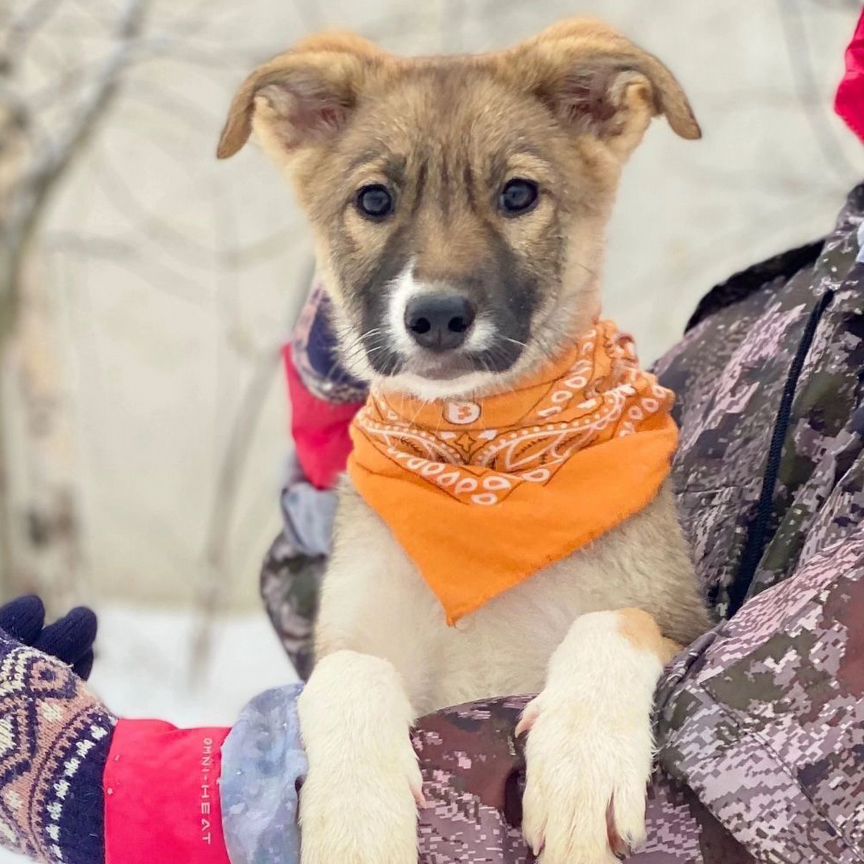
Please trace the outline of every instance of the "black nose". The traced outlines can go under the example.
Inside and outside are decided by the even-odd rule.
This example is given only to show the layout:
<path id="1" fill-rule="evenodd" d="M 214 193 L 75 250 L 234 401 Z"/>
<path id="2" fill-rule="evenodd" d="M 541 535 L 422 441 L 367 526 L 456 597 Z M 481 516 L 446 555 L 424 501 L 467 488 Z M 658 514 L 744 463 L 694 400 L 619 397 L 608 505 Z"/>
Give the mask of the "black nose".
<path id="1" fill-rule="evenodd" d="M 422 295 L 411 300 L 407 305 L 404 318 L 406 328 L 416 343 L 425 348 L 437 351 L 451 350 L 460 347 L 464 342 L 474 320 L 476 312 L 474 306 L 464 297 L 457 295 Z"/>

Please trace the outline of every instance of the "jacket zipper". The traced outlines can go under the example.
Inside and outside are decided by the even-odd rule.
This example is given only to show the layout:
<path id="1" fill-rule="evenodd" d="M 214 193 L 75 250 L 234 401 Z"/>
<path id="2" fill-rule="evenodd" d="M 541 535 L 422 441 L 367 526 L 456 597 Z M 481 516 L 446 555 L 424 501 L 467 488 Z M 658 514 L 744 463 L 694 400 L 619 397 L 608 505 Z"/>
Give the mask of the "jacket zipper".
<path id="1" fill-rule="evenodd" d="M 834 297 L 834 291 L 829 289 L 824 293 L 811 311 L 785 383 L 772 434 L 766 466 L 755 516 L 749 528 L 737 575 L 729 589 L 728 617 L 732 617 L 751 596 L 754 576 L 769 541 L 771 524 L 774 514 L 774 499 L 782 457 L 791 419 L 792 410 L 798 382 L 820 321 Z"/>

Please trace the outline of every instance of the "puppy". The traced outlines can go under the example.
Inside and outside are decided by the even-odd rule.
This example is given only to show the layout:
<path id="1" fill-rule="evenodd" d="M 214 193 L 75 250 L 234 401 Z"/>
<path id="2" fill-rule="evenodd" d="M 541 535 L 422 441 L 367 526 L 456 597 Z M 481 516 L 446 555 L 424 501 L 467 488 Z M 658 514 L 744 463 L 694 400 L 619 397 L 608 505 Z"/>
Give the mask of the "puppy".
<path id="1" fill-rule="evenodd" d="M 252 133 L 292 181 L 314 229 L 321 275 L 333 300 L 345 363 L 371 382 L 372 397 L 354 427 L 355 457 L 341 492 L 332 559 L 323 587 L 316 636 L 317 665 L 301 699 L 300 715 L 310 768 L 300 801 L 304 864 L 409 864 L 416 861 L 416 806 L 423 803 L 421 779 L 407 733 L 415 717 L 447 705 L 503 694 L 536 692 L 517 731 L 528 733 L 524 837 L 545 864 L 597 864 L 644 840 L 645 791 L 652 765 L 651 698 L 665 661 L 708 626 L 667 480 L 675 433 L 668 416 L 669 394 L 637 366 L 630 342 L 599 316 L 605 230 L 622 167 L 655 115 L 664 114 L 676 134 L 694 140 L 701 132 L 679 83 L 658 60 L 599 22 L 567 21 L 510 50 L 478 56 L 402 59 L 350 34 L 311 37 L 253 72 L 235 95 L 217 152 L 222 159 L 240 151 Z"/>

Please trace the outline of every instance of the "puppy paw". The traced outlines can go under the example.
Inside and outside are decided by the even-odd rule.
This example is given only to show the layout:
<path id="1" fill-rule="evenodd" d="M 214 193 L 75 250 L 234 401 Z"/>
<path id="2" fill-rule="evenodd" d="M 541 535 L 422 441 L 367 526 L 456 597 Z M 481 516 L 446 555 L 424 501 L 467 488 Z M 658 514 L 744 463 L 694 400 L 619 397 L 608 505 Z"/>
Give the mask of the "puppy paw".
<path id="1" fill-rule="evenodd" d="M 645 797 L 652 766 L 653 752 L 650 717 L 654 686 L 663 666 L 657 658 L 620 634 L 613 613 L 595 613 L 574 624 L 575 640 L 568 636 L 551 663 L 547 687 L 526 708 L 516 732 L 528 734 L 526 747 L 527 777 L 523 806 L 523 831 L 527 842 L 543 864 L 607 864 L 639 846 L 645 840 Z"/>
<path id="2" fill-rule="evenodd" d="M 320 661 L 297 705 L 310 768 L 299 797 L 302 864 L 417 864 L 417 806 L 423 804 L 421 773 L 409 737 L 410 709 L 394 669 L 385 661 L 352 652 L 339 652 Z"/>
<path id="3" fill-rule="evenodd" d="M 384 767 L 370 764 L 356 764 L 349 775 L 310 771 L 300 795 L 301 861 L 306 864 L 417 864 L 417 798 L 420 794 L 420 776 L 411 751 L 412 763 L 403 767 L 392 765 Z"/>

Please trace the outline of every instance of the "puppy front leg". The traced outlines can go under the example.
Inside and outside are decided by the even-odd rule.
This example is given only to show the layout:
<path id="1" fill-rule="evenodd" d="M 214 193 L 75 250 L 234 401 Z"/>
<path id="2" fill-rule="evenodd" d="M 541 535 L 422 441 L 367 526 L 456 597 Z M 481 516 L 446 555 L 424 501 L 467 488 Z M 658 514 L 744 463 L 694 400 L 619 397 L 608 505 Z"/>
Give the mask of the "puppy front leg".
<path id="1" fill-rule="evenodd" d="M 319 660 L 298 704 L 300 723 L 309 763 L 308 775 L 300 795 L 300 813 L 302 864 L 417 864 L 416 806 L 422 799 L 420 771 L 409 738 L 412 710 L 397 671 L 388 660 L 342 649 Z"/>
<path id="2" fill-rule="evenodd" d="M 597 864 L 616 861 L 616 855 L 643 842 L 645 833 L 645 796 L 654 758 L 651 719 L 653 695 L 665 662 L 676 652 L 674 643 L 664 640 L 652 616 L 637 609 L 586 614 L 577 619 L 550 660 L 546 687 L 526 708 L 516 734 L 529 731 L 526 748 L 527 781 L 523 804 L 523 830 L 527 841 L 544 864 Z"/>

